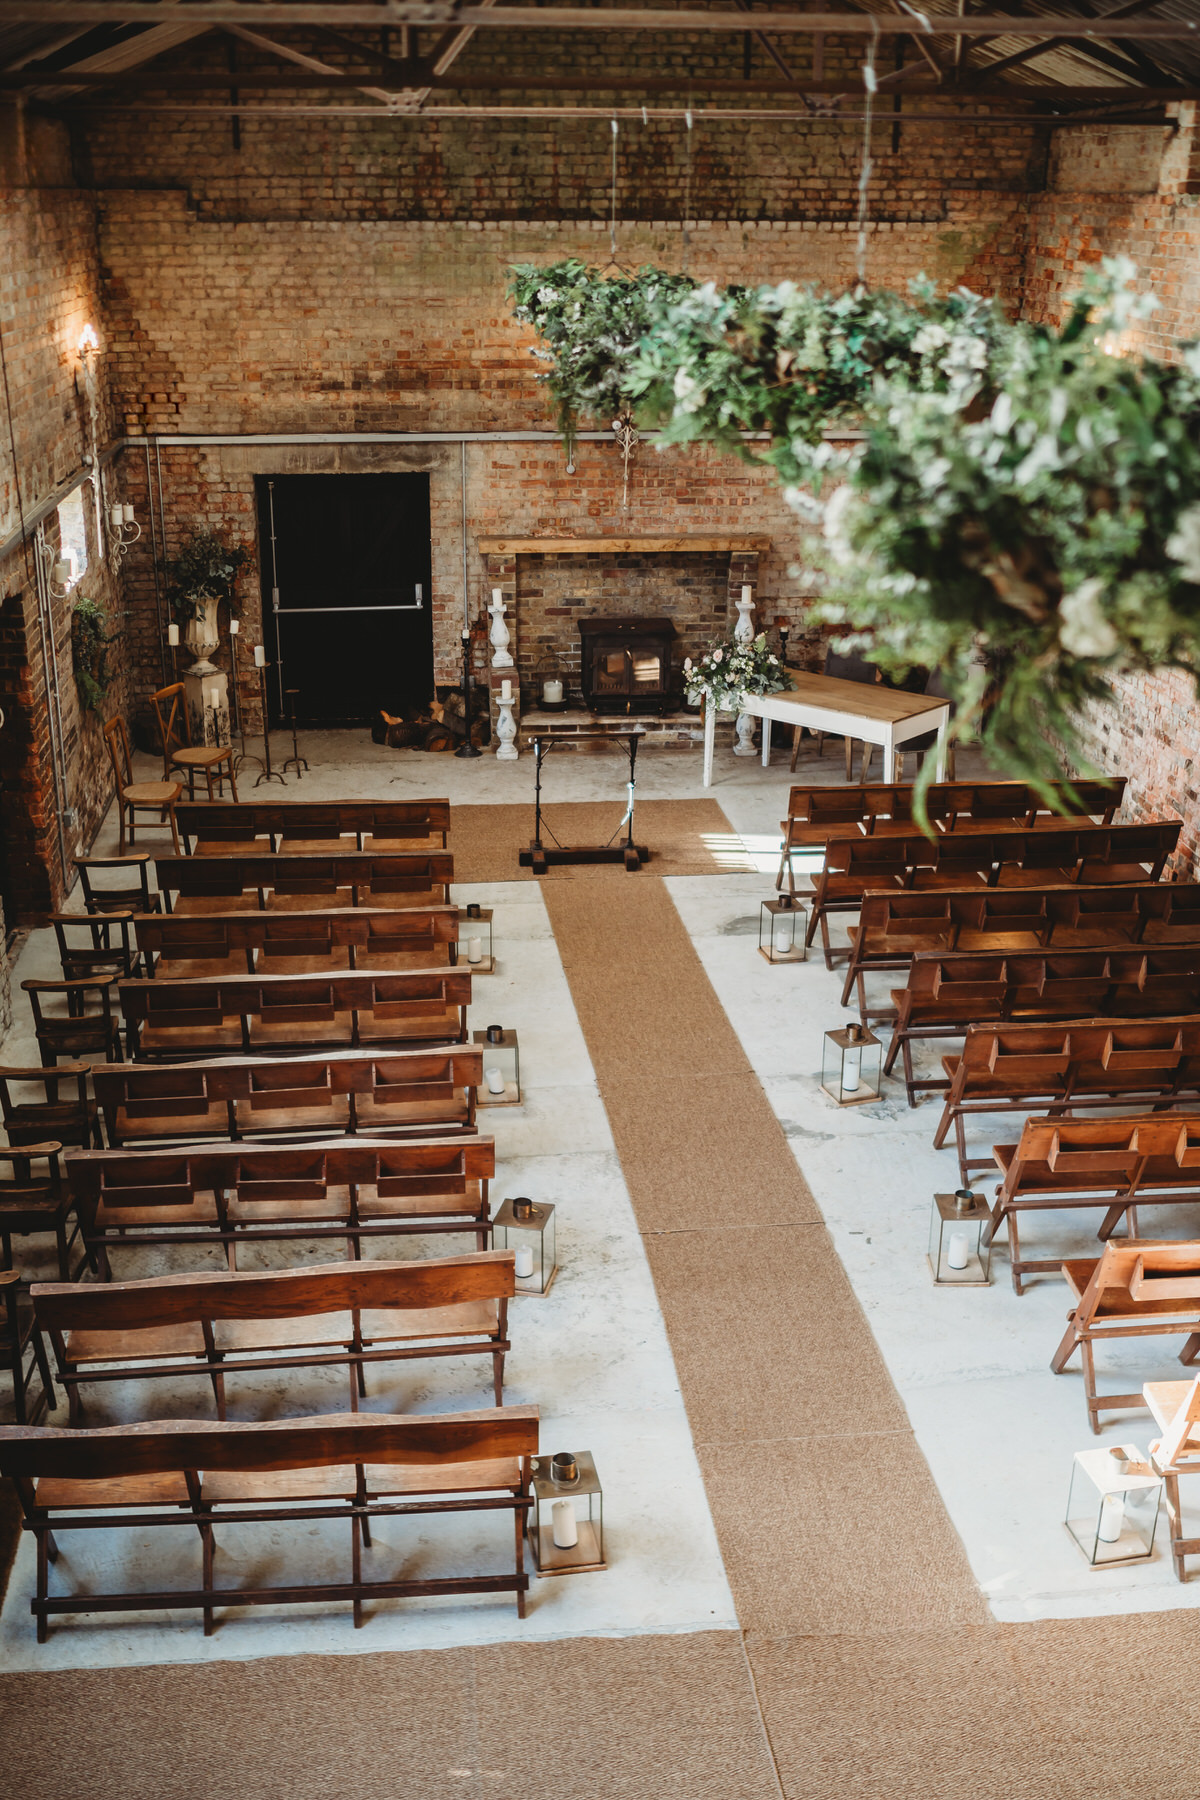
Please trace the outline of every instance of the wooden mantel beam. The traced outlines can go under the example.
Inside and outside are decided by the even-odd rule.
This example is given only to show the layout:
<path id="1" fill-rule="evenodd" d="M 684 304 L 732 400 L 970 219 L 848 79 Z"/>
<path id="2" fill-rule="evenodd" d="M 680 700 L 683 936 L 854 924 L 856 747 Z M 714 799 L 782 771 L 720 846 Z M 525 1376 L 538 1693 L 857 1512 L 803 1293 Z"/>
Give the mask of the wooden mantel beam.
<path id="1" fill-rule="evenodd" d="M 599 537 L 575 536 L 518 538 L 502 537 L 480 537 L 477 542 L 480 553 L 486 555 L 565 555 L 610 553 L 657 554 L 700 552 L 761 553 L 769 549 L 772 540 L 767 535 L 727 533 L 722 535 L 642 537 Z"/>

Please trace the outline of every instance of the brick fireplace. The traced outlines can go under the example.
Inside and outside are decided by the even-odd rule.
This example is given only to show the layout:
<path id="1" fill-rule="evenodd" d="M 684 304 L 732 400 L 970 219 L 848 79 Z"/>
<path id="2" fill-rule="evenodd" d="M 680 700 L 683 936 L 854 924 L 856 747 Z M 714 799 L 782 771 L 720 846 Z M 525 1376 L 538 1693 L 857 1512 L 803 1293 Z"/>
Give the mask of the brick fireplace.
<path id="1" fill-rule="evenodd" d="M 745 585 L 757 594 L 760 556 L 770 547 L 768 536 L 728 534 L 717 536 L 506 538 L 480 537 L 478 547 L 485 561 L 487 589 L 500 588 L 504 595 L 514 668 L 491 675 L 494 694 L 504 674 L 512 678 L 519 697 L 518 715 L 536 712 L 543 678 L 553 674 L 563 681 L 571 709 L 585 708 L 581 682 L 581 622 L 649 615 L 667 620 L 674 629 L 673 658 L 676 667 L 731 631 L 737 617 L 735 603 Z M 675 736 L 687 743 L 695 733 L 690 720 L 674 714 Z"/>

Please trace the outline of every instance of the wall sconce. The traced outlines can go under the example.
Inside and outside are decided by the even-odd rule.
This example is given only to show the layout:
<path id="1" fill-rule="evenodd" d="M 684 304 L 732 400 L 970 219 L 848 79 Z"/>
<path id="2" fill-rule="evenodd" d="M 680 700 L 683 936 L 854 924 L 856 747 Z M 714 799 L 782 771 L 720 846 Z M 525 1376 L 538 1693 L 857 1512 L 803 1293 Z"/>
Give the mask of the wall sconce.
<path id="1" fill-rule="evenodd" d="M 73 584 L 74 568 L 72 560 L 60 551 L 56 556 L 50 545 L 43 539 L 39 546 L 44 567 L 46 588 L 51 598 L 61 600 L 67 597 Z"/>
<path id="2" fill-rule="evenodd" d="M 80 359 L 87 365 L 89 357 L 100 352 L 100 346 L 98 336 L 94 327 L 90 322 L 83 326 L 78 342 L 77 349 Z"/>
<path id="3" fill-rule="evenodd" d="M 135 521 L 134 506 L 130 503 L 113 502 L 109 508 L 109 562 L 114 575 L 118 573 L 122 562 L 129 549 L 142 535 L 140 525 Z"/>

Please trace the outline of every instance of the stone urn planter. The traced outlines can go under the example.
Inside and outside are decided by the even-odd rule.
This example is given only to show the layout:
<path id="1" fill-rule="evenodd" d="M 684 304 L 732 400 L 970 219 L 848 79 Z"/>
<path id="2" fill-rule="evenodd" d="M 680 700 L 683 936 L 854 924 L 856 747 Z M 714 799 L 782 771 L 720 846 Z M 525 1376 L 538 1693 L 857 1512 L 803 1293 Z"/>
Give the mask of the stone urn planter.
<path id="1" fill-rule="evenodd" d="M 195 597 L 193 615 L 186 628 L 185 641 L 195 660 L 185 674 L 191 676 L 202 676 L 218 673 L 210 658 L 219 643 L 218 596 Z"/>

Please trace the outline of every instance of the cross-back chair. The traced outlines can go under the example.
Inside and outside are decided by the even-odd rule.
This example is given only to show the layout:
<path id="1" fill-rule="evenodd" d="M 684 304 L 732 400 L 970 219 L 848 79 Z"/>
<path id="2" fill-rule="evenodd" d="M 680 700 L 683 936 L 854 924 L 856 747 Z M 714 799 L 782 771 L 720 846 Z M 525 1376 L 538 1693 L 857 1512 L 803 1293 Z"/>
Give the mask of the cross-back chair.
<path id="1" fill-rule="evenodd" d="M 135 842 L 137 812 L 157 811 L 160 823 L 169 822 L 175 854 L 181 853 L 174 808 L 182 792 L 182 783 L 177 781 L 134 781 L 129 743 L 124 720 L 118 716 L 104 723 L 103 733 L 114 774 L 117 794 L 120 855 L 125 856 L 127 832 L 130 845 Z"/>
<path id="2" fill-rule="evenodd" d="M 223 782 L 228 779 L 234 803 L 238 800 L 234 771 L 232 745 L 192 746 L 191 727 L 184 682 L 177 682 L 157 691 L 152 697 L 162 750 L 164 780 L 170 780 L 176 771 L 186 774 L 190 802 L 195 800 L 195 776 L 198 771 L 205 776 L 208 800 L 214 799 L 214 776 L 223 793 Z"/>

